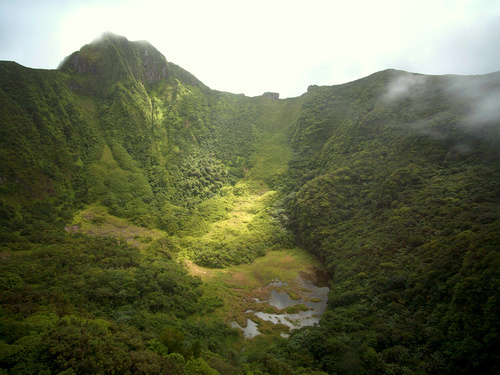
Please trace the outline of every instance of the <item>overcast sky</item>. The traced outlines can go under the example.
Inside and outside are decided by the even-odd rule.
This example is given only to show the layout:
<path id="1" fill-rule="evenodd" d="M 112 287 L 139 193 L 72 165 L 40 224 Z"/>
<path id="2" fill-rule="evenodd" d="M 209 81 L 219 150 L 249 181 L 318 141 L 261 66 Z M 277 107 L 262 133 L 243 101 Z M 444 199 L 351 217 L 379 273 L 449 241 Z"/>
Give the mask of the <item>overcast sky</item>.
<path id="1" fill-rule="evenodd" d="M 282 97 L 298 96 L 305 92 L 309 84 L 330 85 L 348 82 L 387 68 L 393 68 L 428 74 L 481 74 L 500 70 L 500 0 L 341 0 L 262 0 L 166 0 L 162 1 L 152 0 L 0 0 L 0 60 L 13 60 L 27 67 L 56 69 L 62 59 L 107 31 L 122 35 L 131 40 L 148 40 L 167 58 L 187 70 L 213 89 L 255 96 L 267 91 L 279 92 Z"/>

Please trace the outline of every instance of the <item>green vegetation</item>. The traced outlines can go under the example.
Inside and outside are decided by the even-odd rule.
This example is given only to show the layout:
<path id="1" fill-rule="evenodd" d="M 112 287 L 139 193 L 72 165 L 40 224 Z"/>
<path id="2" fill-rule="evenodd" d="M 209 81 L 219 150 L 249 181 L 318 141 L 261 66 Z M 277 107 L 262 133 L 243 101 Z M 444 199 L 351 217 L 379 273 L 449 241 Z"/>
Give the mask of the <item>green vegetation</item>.
<path id="1" fill-rule="evenodd" d="M 257 303 L 254 299 L 268 299 L 271 289 L 270 284 L 278 280 L 291 284 L 283 288 L 290 294 L 298 296 L 300 292 L 294 282 L 299 277 L 300 273 L 308 269 L 322 266 L 313 256 L 298 248 L 274 250 L 269 252 L 265 256 L 260 257 L 251 263 L 246 263 L 219 269 L 205 268 L 188 261 L 188 271 L 193 276 L 199 276 L 203 282 L 202 288 L 208 293 L 215 295 L 224 304 L 212 312 L 201 317 L 194 314 L 188 319 L 198 322 L 225 322 L 236 321 L 245 327 L 247 318 L 254 320 L 262 326 L 267 327 L 267 335 L 277 338 L 282 331 L 288 332 L 288 328 L 273 325 L 265 322 L 248 312 L 248 310 L 275 313 L 277 309 L 267 304 Z M 249 349 L 255 346 L 259 347 L 263 341 L 270 339 L 260 337 L 254 342 L 232 342 L 240 348 L 245 347 Z M 294 310 L 299 311 L 308 309 L 303 305 L 290 306 L 290 314 Z"/>
<path id="2" fill-rule="evenodd" d="M 163 342 L 164 330 L 182 324 L 182 320 L 191 314 L 209 311 L 218 303 L 201 295 L 199 279 L 188 276 L 185 270 L 170 258 L 168 251 L 158 251 L 154 242 L 145 254 L 130 246 L 109 238 L 71 235 L 56 244 L 36 246 L 34 250 L 9 253 L 8 262 L 2 263 L 1 325 L 2 339 L 1 364 L 12 373 L 30 373 L 44 371 L 84 373 L 135 372 L 155 373 L 156 369 L 175 365 L 184 368 L 184 361 L 201 356 L 202 345 L 191 337 L 182 340 L 182 349 L 173 349 Z M 182 353 L 177 359 L 172 353 Z"/>
<path id="3" fill-rule="evenodd" d="M 185 249 L 185 256 L 200 265 L 210 267 L 225 267 L 243 262 L 247 263 L 253 261 L 257 256 L 261 256 L 271 249 L 287 247 L 291 245 L 291 235 L 268 214 L 267 210 L 275 200 L 275 192 L 269 191 L 261 184 L 238 183 L 234 188 L 226 188 L 223 196 L 206 201 L 198 205 L 196 211 L 186 220 L 184 230 L 179 231 L 179 246 Z"/>
<path id="4" fill-rule="evenodd" d="M 325 261 L 332 277 L 329 310 L 322 320 L 322 328 L 313 330 L 318 335 L 325 335 L 329 338 L 320 349 L 317 342 L 303 344 L 328 372 L 361 372 L 369 369 L 376 372 L 467 373 L 475 372 L 490 373 L 499 364 L 496 351 L 499 316 L 496 309 L 499 286 L 498 220 L 499 152 L 498 126 L 464 123 L 463 113 L 470 104 L 456 98 L 456 102 L 445 101 L 443 82 L 435 78 L 435 82 L 427 82 L 412 96 L 399 99 L 406 101 L 404 107 L 397 99 L 387 100 L 383 95 L 388 80 L 396 80 L 405 73 L 384 72 L 344 86 L 316 89 L 314 99 L 305 106 L 293 138 L 294 148 L 288 210 L 291 224 L 300 242 Z M 331 116 L 324 108 L 338 108 Z"/>
<path id="5" fill-rule="evenodd" d="M 345 85 L 311 88 L 299 98 L 280 100 L 268 95 L 253 98 L 210 90 L 189 73 L 171 63 L 147 42 L 132 42 L 110 33 L 67 58 L 56 71 L 32 70 L 10 62 L 0 62 L 0 372 L 6 374 L 161 373 L 184 374 L 417 374 L 498 373 L 500 260 L 499 252 L 500 120 L 492 102 L 500 91 L 499 74 L 477 77 L 431 77 L 387 70 Z M 274 307 L 251 302 L 265 293 L 266 285 L 277 279 L 289 282 L 320 261 L 331 276 L 328 308 L 319 325 L 293 330 L 261 320 L 245 311 L 276 312 Z M 247 340 L 227 323 L 234 321 L 245 327 L 249 318 L 256 320 L 263 335 Z M 300 296 L 301 290 L 283 287 L 292 300 Z M 290 313 L 306 309 L 303 304 L 287 308 Z"/>

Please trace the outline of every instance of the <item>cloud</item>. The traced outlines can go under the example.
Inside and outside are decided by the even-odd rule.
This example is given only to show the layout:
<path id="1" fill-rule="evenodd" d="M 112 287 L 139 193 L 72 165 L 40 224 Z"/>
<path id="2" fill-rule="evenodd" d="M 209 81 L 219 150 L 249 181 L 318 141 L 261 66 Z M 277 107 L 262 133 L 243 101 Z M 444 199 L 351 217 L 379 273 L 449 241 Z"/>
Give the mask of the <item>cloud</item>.
<path id="1" fill-rule="evenodd" d="M 478 128 L 488 126 L 500 126 L 500 73 L 494 73 L 481 76 L 446 76 L 447 86 L 447 93 L 460 101 L 466 111 L 464 120 L 461 125 L 474 128 Z"/>
<path id="2" fill-rule="evenodd" d="M 385 91 L 381 99 L 390 104 L 405 99 L 410 99 L 408 110 L 418 110 L 428 100 L 432 100 L 433 91 L 437 89 L 443 90 L 443 94 L 449 99 L 453 101 L 455 106 L 462 111 L 463 120 L 459 124 L 469 128 L 479 128 L 487 126 L 500 126 L 500 72 L 476 76 L 447 75 L 442 77 L 436 77 L 404 72 L 396 71 L 388 83 Z M 421 128 L 420 124 L 415 128 Z M 428 82 L 432 79 L 432 83 Z"/>
<path id="3" fill-rule="evenodd" d="M 498 142 L 498 130 L 500 126 L 500 72 L 476 76 L 461 76 L 457 75 L 435 76 L 425 76 L 417 74 L 395 71 L 389 80 L 383 93 L 380 98 L 382 103 L 391 107 L 403 105 L 400 109 L 402 117 L 408 114 L 410 120 L 392 125 L 398 128 L 407 131 L 409 135 L 423 136 L 449 146 L 450 152 L 458 154 L 467 154 L 477 147 L 476 140 L 481 140 L 485 142 Z"/>
<path id="4" fill-rule="evenodd" d="M 427 80 L 426 76 L 411 73 L 403 72 L 396 72 L 394 77 L 390 80 L 387 86 L 387 90 L 383 96 L 383 99 L 390 101 L 395 101 L 399 100 L 420 94 L 425 90 L 425 85 Z"/>
<path id="5" fill-rule="evenodd" d="M 478 100 L 473 107 L 468 117 L 469 123 L 473 124 L 484 125 L 489 124 L 498 126 L 500 123 L 500 91 L 496 91 L 488 94 Z"/>

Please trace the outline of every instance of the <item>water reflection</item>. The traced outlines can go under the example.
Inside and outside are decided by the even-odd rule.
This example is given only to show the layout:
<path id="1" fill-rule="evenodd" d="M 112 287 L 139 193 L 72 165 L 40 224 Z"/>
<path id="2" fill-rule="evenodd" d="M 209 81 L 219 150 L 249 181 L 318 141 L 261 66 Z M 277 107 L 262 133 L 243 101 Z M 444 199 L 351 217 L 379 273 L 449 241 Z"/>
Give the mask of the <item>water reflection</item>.
<path id="1" fill-rule="evenodd" d="M 289 284 L 290 283 L 280 281 L 280 280 L 277 279 L 273 281 L 268 285 L 276 287 L 288 286 Z"/>
<path id="2" fill-rule="evenodd" d="M 263 309 L 267 304 L 281 311 L 271 313 L 260 311 L 255 311 L 249 310 L 245 313 L 251 313 L 262 320 L 270 322 L 275 325 L 280 324 L 284 325 L 291 330 L 319 323 L 320 316 L 324 313 L 326 309 L 329 289 L 325 282 L 326 277 L 318 274 L 313 277 L 314 282 L 308 280 L 304 277 L 298 278 L 296 284 L 292 287 L 288 283 L 275 280 L 267 286 L 271 288 L 268 301 L 254 298 L 254 301 L 263 305 Z M 247 319 L 247 325 L 244 329 L 236 322 L 230 323 L 233 328 L 239 328 L 243 331 L 246 338 L 251 338 L 260 334 L 257 327 L 257 324 L 250 319 Z M 281 337 L 288 337 L 288 333 L 281 333 Z M 294 309 L 292 306 L 298 306 Z"/>
<path id="3" fill-rule="evenodd" d="M 258 332 L 257 324 L 250 319 L 247 319 L 247 326 L 245 327 L 241 327 L 240 324 L 235 321 L 231 322 L 230 323 L 231 327 L 234 328 L 238 328 L 242 330 L 245 338 L 252 338 L 260 334 L 259 330 Z"/>
<path id="4" fill-rule="evenodd" d="M 267 301 L 270 305 L 275 307 L 281 310 L 294 305 L 298 304 L 297 300 L 292 300 L 289 295 L 288 293 L 284 292 L 285 293 L 280 293 L 272 289 L 271 294 L 269 301 Z"/>

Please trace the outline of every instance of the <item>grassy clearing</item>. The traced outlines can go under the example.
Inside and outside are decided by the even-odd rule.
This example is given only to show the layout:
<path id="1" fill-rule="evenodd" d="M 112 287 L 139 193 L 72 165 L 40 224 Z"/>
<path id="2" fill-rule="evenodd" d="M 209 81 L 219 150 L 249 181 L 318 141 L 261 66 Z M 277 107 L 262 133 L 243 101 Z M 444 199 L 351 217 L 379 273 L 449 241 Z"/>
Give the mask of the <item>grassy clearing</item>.
<path id="1" fill-rule="evenodd" d="M 214 312 L 202 317 L 194 317 L 194 319 L 218 320 L 227 322 L 236 321 L 244 328 L 247 323 L 247 319 L 251 319 L 259 324 L 259 331 L 265 336 L 270 335 L 277 336 L 281 333 L 286 332 L 287 328 L 283 326 L 275 326 L 269 322 L 265 322 L 254 316 L 249 310 L 276 313 L 277 309 L 265 303 L 259 303 L 254 299 L 267 300 L 272 289 L 269 284 L 278 280 L 290 284 L 279 288 L 290 295 L 301 296 L 300 286 L 294 282 L 305 272 L 310 272 L 315 268 L 322 269 L 323 267 L 315 258 L 300 248 L 294 248 L 272 251 L 268 252 L 265 256 L 257 258 L 253 263 L 229 267 L 225 269 L 213 269 L 201 267 L 191 262 L 186 263 L 189 271 L 192 275 L 199 276 L 204 282 L 205 295 L 220 297 L 225 304 Z M 297 311 L 301 309 L 300 305 L 291 309 Z M 243 345 L 243 335 L 241 339 L 238 345 Z"/>
<path id="2" fill-rule="evenodd" d="M 225 218 L 214 222 L 211 226 L 209 231 L 202 237 L 203 240 L 232 239 L 239 237 L 250 232 L 248 226 L 252 221 L 256 215 L 264 209 L 266 205 L 266 199 L 272 196 L 275 192 L 265 190 L 267 189 L 262 189 L 258 191 L 247 193 L 237 199 L 234 205 Z"/>
<path id="3" fill-rule="evenodd" d="M 260 114 L 254 133 L 255 138 L 250 163 L 252 166 L 249 175 L 251 179 L 265 181 L 268 185 L 272 187 L 279 184 L 288 169 L 288 163 L 292 155 L 290 147 L 290 130 L 295 124 L 298 117 L 303 102 L 303 98 L 296 98 L 277 101 L 262 100 L 259 104 Z"/>
<path id="4" fill-rule="evenodd" d="M 81 233 L 94 236 L 112 237 L 121 241 L 125 241 L 131 245 L 143 250 L 152 242 L 166 236 L 166 234 L 160 230 L 156 229 L 149 229 L 137 226 L 125 219 L 114 216 L 109 214 L 106 207 L 96 205 L 92 205 L 77 213 L 74 218 L 71 224 L 66 227 L 66 230 L 71 233 Z"/>
<path id="5" fill-rule="evenodd" d="M 205 296 L 221 298 L 223 306 L 208 314 L 190 316 L 190 320 L 203 322 L 218 321 L 230 322 L 235 320 L 244 328 L 249 318 L 258 324 L 261 335 L 279 337 L 279 334 L 288 332 L 288 327 L 263 321 L 248 311 L 261 311 L 272 314 L 281 312 L 269 304 L 258 302 L 268 300 L 272 288 L 269 284 L 278 280 L 290 284 L 276 289 L 289 294 L 291 299 L 300 299 L 302 291 L 300 285 L 294 282 L 304 273 L 313 268 L 322 268 L 318 261 L 304 250 L 297 248 L 266 250 L 266 255 L 255 258 L 252 262 L 219 269 L 203 267 L 193 262 L 196 248 L 193 244 L 225 243 L 229 245 L 240 242 L 245 242 L 252 237 L 264 237 L 269 226 L 267 210 L 272 204 L 275 192 L 268 190 L 265 184 L 248 181 L 237 185 L 225 196 L 215 198 L 213 202 L 205 204 L 198 213 L 200 222 L 199 228 L 206 228 L 192 234 L 170 239 L 180 251 L 177 253 L 179 262 L 184 262 L 190 274 L 201 278 Z M 124 241 L 142 250 L 146 250 L 151 243 L 165 237 L 165 233 L 159 230 L 152 230 L 137 226 L 127 220 L 110 215 L 105 207 L 93 204 L 75 215 L 73 222 L 65 229 L 69 232 L 98 236 L 108 236 Z M 287 312 L 298 311 L 306 307 L 300 305 L 287 308 Z M 246 345 L 242 334 L 236 345 Z M 253 341 L 262 342 L 262 337 Z"/>
<path id="6" fill-rule="evenodd" d="M 287 135 L 284 133 L 279 133 L 275 134 L 268 132 L 261 132 L 257 138 L 258 140 L 254 147 L 254 152 L 249 160 L 253 165 L 249 175 L 255 179 L 262 179 L 269 183 L 273 183 L 278 180 L 277 176 L 281 176 L 287 171 L 289 161 L 292 153 L 289 147 Z"/>
<path id="7" fill-rule="evenodd" d="M 223 196 L 213 198 L 199 205 L 193 213 L 189 223 L 184 231 L 174 238 L 180 250 L 180 256 L 193 261 L 199 265 L 216 268 L 222 268 L 241 263 L 250 263 L 258 257 L 264 255 L 268 250 L 285 247 L 291 235 L 275 221 L 268 213 L 276 198 L 276 191 L 270 191 L 264 183 L 252 181 L 243 181 L 225 191 Z"/>

